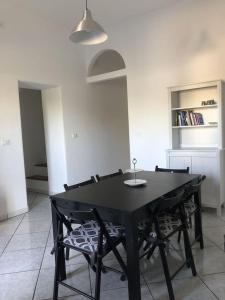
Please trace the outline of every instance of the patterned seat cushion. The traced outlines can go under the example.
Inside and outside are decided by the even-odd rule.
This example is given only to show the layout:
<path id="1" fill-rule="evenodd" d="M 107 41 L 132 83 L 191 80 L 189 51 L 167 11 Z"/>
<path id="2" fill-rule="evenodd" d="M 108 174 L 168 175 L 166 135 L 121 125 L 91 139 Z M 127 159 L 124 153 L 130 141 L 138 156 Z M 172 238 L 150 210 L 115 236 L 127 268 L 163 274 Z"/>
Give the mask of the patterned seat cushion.
<path id="1" fill-rule="evenodd" d="M 159 221 L 160 229 L 163 235 L 166 236 L 168 235 L 174 230 L 181 225 L 181 223 L 180 219 L 173 215 L 165 214 L 163 214 L 163 215 L 159 217 Z M 149 226 L 149 222 L 148 220 L 144 220 L 140 222 L 139 221 L 138 227 L 139 231 L 141 231 L 145 230 L 146 226 Z M 154 228 L 152 228 L 152 232 L 150 233 L 152 236 L 156 236 L 156 234 L 154 232 Z"/>
<path id="2" fill-rule="evenodd" d="M 77 248 L 78 249 L 85 250 L 92 253 L 96 252 L 98 244 L 98 237 L 99 231 L 100 229 L 98 224 L 94 221 L 89 221 L 75 229 L 66 237 L 64 239 L 64 244 L 66 244 Z M 105 226 L 111 238 L 120 238 L 122 235 L 124 231 L 123 227 L 119 225 L 114 225 L 113 223 L 109 222 L 105 222 Z M 105 246 L 106 245 L 106 241 L 103 237 L 103 245 Z"/>
<path id="3" fill-rule="evenodd" d="M 187 218 L 188 217 L 189 217 L 193 214 L 196 209 L 196 205 L 193 200 L 189 200 L 189 201 L 184 203 L 185 210 Z"/>
<path id="4" fill-rule="evenodd" d="M 160 216 L 159 220 L 160 228 L 161 232 L 166 236 L 168 235 L 174 230 L 178 227 L 181 226 L 181 222 L 180 219 L 173 215 L 166 214 L 161 216 Z"/>

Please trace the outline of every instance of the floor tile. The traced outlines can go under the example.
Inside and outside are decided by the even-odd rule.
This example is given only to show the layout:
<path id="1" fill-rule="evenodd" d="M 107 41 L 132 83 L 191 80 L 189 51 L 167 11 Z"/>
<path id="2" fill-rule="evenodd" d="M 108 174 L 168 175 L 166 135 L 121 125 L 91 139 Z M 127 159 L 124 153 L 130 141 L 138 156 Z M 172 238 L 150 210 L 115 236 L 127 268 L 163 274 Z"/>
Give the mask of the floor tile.
<path id="1" fill-rule="evenodd" d="M 40 267 L 44 252 L 44 248 L 40 248 L 36 249 L 24 250 L 9 252 L 5 252 L 1 255 L 0 260 L 0 274 L 1 274 L 26 271 L 39 269 Z"/>
<path id="2" fill-rule="evenodd" d="M 216 298 L 211 292 L 202 282 L 199 278 L 195 278 L 178 280 L 173 280 L 173 287 L 176 300 L 216 300 Z M 162 300 L 169 299 L 168 297 L 168 293 L 167 288 L 165 283 L 153 283 L 155 284 L 150 284 L 150 289 L 155 300 Z"/>
<path id="3" fill-rule="evenodd" d="M 225 226 L 225 221 L 221 218 L 219 218 L 215 215 L 208 213 L 203 213 L 202 221 L 203 225 L 203 228 L 210 227 L 216 227 Z"/>
<path id="4" fill-rule="evenodd" d="M 11 237 L 10 235 L 6 235 L 2 236 L 0 234 L 0 242 L 1 248 L 5 248 L 5 247 L 9 241 L 10 241 Z"/>
<path id="5" fill-rule="evenodd" d="M 198 249 L 193 249 L 194 258 L 196 266 L 197 272 L 201 275 L 206 275 L 216 273 L 225 272 L 225 255 L 223 251 L 216 247 L 210 247 L 202 250 Z"/>
<path id="6" fill-rule="evenodd" d="M 123 287 L 127 288 L 128 287 L 128 283 L 127 280 L 123 281 L 120 280 L 121 275 L 110 270 L 108 270 L 107 273 L 103 274 L 102 273 L 101 282 L 101 291 L 112 290 L 112 289 L 125 288 Z M 92 289 L 94 293 L 95 290 L 95 274 L 92 270 L 91 273 Z M 114 268 L 119 270 L 121 269 L 117 266 Z"/>
<path id="7" fill-rule="evenodd" d="M 51 221 L 51 212 L 49 210 L 45 210 L 37 211 L 32 210 L 30 211 L 29 212 L 25 214 L 24 219 L 25 221 L 25 219 L 31 221 L 40 221 L 44 220 Z"/>
<path id="8" fill-rule="evenodd" d="M 224 241 L 225 230 L 225 226 L 221 227 L 212 227 L 204 228 L 204 235 L 211 241 L 217 245 L 221 245 Z"/>
<path id="9" fill-rule="evenodd" d="M 164 274 L 159 253 L 156 252 L 150 260 L 145 259 L 145 258 L 141 260 L 140 267 L 142 275 L 143 273 L 144 278 L 148 283 L 155 282 L 160 282 L 165 280 Z M 183 264 L 184 260 L 183 254 L 179 252 L 174 252 L 170 251 L 167 256 L 167 259 L 169 267 L 171 274 L 172 274 Z M 185 278 L 192 277 L 192 271 L 185 266 L 184 267 L 176 276 L 176 278 Z"/>
<path id="10" fill-rule="evenodd" d="M 33 296 L 34 290 L 36 284 L 38 273 L 38 271 L 27 271 L 29 272 L 24 272 L 8 274 L 0 275 L 0 300 L 31 300 Z M 22 285 L 22 288 L 18 288 L 21 287 Z"/>
<path id="11" fill-rule="evenodd" d="M 40 248 L 45 247 L 47 240 L 48 236 L 48 232 L 39 232 L 41 233 L 24 234 L 18 235 L 14 235 L 13 237 L 6 248 L 5 252 L 11 251 L 15 251 L 19 250 L 26 249 Z"/>
<path id="12" fill-rule="evenodd" d="M 34 221 L 30 221 L 26 219 L 24 220 L 23 220 L 17 229 L 15 233 L 16 235 L 19 234 L 33 233 L 42 232 L 48 232 L 50 228 L 51 224 L 51 222 L 50 220 Z"/>
<path id="13" fill-rule="evenodd" d="M 3 235 L 12 235 L 15 231 L 19 224 L 20 223 L 15 222 L 11 222 L 7 221 L 5 222 L 1 222 L 0 225 L 0 233 L 1 237 Z"/>
<path id="14" fill-rule="evenodd" d="M 126 288 L 122 288 L 118 289 L 105 291 L 104 290 L 101 294 L 102 299 L 105 300 L 118 300 L 116 299 L 124 300 L 128 300 L 128 289 Z M 153 299 L 150 293 L 148 288 L 144 286 L 141 289 L 141 299 L 144 300 L 153 300 Z"/>
<path id="15" fill-rule="evenodd" d="M 68 276 L 66 281 L 65 282 L 88 293 L 91 293 L 90 288 L 89 272 L 87 267 L 83 265 L 72 265 L 67 267 L 67 272 Z M 48 299 L 52 298 L 53 289 L 54 273 L 54 268 L 51 268 L 47 269 L 42 269 L 40 273 L 35 293 L 35 297 L 34 298 L 35 300 Z M 61 297 L 73 295 L 75 294 L 74 292 L 62 286 L 60 286 L 59 291 L 59 296 Z"/>
<path id="16" fill-rule="evenodd" d="M 221 274 L 217 274 L 209 275 L 201 277 L 201 278 L 211 291 L 217 296 L 219 300 L 224 300 L 225 298 L 225 273 L 219 273 Z"/>
<path id="17" fill-rule="evenodd" d="M 87 262 L 83 255 L 80 253 L 74 250 L 71 250 L 70 252 L 70 256 L 68 261 L 66 261 L 67 266 L 68 265 L 84 264 L 88 263 Z M 43 261 L 42 263 L 42 267 L 44 268 L 48 268 L 55 267 L 55 256 L 51 254 L 52 247 L 46 247 L 46 248 Z"/>

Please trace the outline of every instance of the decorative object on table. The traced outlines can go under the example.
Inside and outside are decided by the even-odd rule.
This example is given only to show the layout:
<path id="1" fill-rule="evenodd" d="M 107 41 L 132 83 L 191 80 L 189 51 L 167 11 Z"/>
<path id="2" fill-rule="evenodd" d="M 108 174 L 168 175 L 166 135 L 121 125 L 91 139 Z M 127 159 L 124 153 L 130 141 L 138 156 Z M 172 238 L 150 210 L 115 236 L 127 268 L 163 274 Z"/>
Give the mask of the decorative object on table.
<path id="1" fill-rule="evenodd" d="M 93 45 L 100 44 L 104 42 L 108 39 L 108 37 L 106 33 L 102 27 L 95 21 L 93 20 L 91 12 L 88 8 L 87 5 L 87 0 L 86 1 L 86 5 L 84 13 L 83 18 L 79 23 L 74 29 L 70 36 L 70 40 L 75 43 L 79 43 L 85 45 Z"/>
<path id="2" fill-rule="evenodd" d="M 136 172 L 137 174 L 136 168 L 137 160 L 135 157 L 132 161 L 133 167 L 134 165 L 133 169 L 134 179 L 129 180 L 125 180 L 124 183 L 125 185 L 132 186 L 140 186 L 146 184 L 147 181 L 143 179 L 137 179 L 136 176 L 137 178 Z"/>
<path id="3" fill-rule="evenodd" d="M 145 170 L 141 169 L 135 169 L 135 170 L 132 168 L 128 169 L 124 172 L 127 173 L 137 173 Z"/>

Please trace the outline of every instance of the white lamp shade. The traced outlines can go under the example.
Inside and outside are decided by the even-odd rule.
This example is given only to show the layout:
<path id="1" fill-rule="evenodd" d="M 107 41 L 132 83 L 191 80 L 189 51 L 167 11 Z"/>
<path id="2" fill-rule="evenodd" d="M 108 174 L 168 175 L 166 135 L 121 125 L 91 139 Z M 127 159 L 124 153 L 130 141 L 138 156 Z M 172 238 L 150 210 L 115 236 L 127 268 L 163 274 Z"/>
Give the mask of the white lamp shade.
<path id="1" fill-rule="evenodd" d="M 107 34 L 99 24 L 93 20 L 92 15 L 90 10 L 86 9 L 84 13 L 84 14 L 83 18 L 79 23 L 74 29 L 69 38 L 72 42 L 79 43 L 85 45 L 94 45 L 99 44 L 105 42 L 108 38 Z"/>

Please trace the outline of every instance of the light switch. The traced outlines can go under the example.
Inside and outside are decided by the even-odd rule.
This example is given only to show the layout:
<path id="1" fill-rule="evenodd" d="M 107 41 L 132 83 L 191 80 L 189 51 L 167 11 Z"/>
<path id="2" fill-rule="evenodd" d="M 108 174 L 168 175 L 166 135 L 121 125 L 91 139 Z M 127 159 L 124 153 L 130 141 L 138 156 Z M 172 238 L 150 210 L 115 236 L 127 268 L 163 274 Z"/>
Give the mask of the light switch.
<path id="1" fill-rule="evenodd" d="M 72 137 L 73 139 L 78 138 L 78 134 L 76 133 L 72 133 Z"/>
<path id="2" fill-rule="evenodd" d="M 10 140 L 5 138 L 0 138 L 0 145 L 2 146 L 6 146 L 10 145 Z"/>

